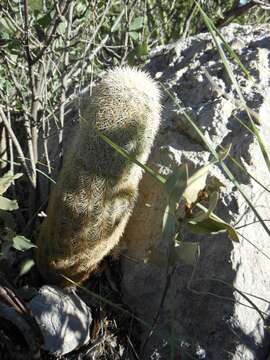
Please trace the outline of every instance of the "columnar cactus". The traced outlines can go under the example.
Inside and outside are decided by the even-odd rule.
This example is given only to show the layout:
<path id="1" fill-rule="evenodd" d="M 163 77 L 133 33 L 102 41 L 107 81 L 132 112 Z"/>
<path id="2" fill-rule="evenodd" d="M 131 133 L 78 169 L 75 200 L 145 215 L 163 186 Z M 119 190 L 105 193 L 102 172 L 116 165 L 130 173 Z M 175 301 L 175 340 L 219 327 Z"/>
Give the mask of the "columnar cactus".
<path id="1" fill-rule="evenodd" d="M 79 283 L 86 279 L 96 268 L 100 261 L 117 245 L 132 211 L 137 195 L 138 185 L 142 175 L 142 169 L 136 164 L 129 162 L 113 150 L 107 143 L 103 141 L 93 128 L 97 129 L 128 152 L 132 157 L 144 164 L 147 160 L 160 123 L 160 95 L 157 85 L 145 72 L 131 68 L 127 67 L 109 70 L 102 80 L 94 89 L 92 95 L 81 110 L 82 120 L 70 150 L 65 159 L 63 167 L 56 185 L 50 197 L 47 217 L 42 225 L 37 245 L 37 264 L 43 276 L 49 281 L 63 285 L 67 284 L 63 275 Z"/>

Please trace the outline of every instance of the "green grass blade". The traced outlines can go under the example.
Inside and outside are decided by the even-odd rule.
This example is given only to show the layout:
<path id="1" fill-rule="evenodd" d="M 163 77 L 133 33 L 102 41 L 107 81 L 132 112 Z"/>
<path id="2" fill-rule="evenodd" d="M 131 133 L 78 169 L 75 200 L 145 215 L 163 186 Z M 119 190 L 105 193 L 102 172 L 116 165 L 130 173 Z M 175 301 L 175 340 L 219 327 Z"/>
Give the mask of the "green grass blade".
<path id="1" fill-rule="evenodd" d="M 270 189 L 269 189 L 261 182 L 257 179 L 241 165 L 234 157 L 229 154 L 228 153 L 228 158 L 243 172 L 244 172 L 260 186 L 265 190 L 265 191 L 270 193 Z M 220 146 L 219 144 L 220 148 L 224 149 L 224 148 L 221 144 Z"/>
<path id="2" fill-rule="evenodd" d="M 207 27 L 212 36 L 214 42 L 218 50 L 219 54 L 224 66 L 227 73 L 232 83 L 247 114 L 251 124 L 253 133 L 257 139 L 263 156 L 266 164 L 270 173 L 270 159 L 266 147 L 257 127 L 256 126 L 253 120 L 242 93 L 228 60 L 223 49 L 221 45 L 221 40 L 225 47 L 229 46 L 223 37 L 221 38 L 216 35 L 216 29 L 214 25 L 211 20 L 203 10 L 197 2 L 197 6 L 198 6 Z"/>
<path id="3" fill-rule="evenodd" d="M 228 52 L 232 59 L 236 60 L 235 61 L 239 66 L 244 74 L 249 80 L 254 81 L 246 68 L 243 64 L 238 56 L 228 43 L 226 41 L 221 32 L 216 27 L 213 22 L 204 11 L 198 2 L 195 0 L 197 7 L 202 15 L 206 25 L 208 29 L 211 33 L 215 32 L 224 45 L 224 46 Z"/>
<path id="4" fill-rule="evenodd" d="M 102 133 L 97 129 L 95 129 L 95 130 L 100 137 L 118 153 L 122 156 L 129 161 L 134 163 L 140 167 L 150 175 L 156 179 L 158 181 L 163 184 L 165 184 L 166 180 L 166 179 L 156 172 L 151 168 L 148 166 L 141 163 L 135 158 L 129 155 L 128 152 L 127 152 L 119 146 L 110 140 L 107 136 Z"/>

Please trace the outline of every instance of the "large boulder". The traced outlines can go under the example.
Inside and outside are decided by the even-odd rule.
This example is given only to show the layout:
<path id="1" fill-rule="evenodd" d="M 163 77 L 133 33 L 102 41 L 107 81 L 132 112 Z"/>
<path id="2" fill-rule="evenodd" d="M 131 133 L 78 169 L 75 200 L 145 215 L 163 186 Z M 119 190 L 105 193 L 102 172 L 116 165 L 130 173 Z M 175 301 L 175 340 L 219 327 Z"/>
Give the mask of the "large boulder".
<path id="1" fill-rule="evenodd" d="M 234 226 L 239 233 L 240 243 L 232 242 L 226 233 L 211 235 L 196 235 L 183 231 L 184 241 L 200 242 L 200 257 L 195 267 L 178 262 L 161 309 L 160 304 L 164 289 L 168 281 L 165 270 L 153 264 L 145 264 L 143 260 L 149 247 L 155 246 L 164 250 L 168 245 L 162 234 L 162 221 L 167 198 L 161 185 L 145 173 L 141 183 L 139 199 L 125 232 L 124 239 L 127 249 L 122 258 L 123 279 L 121 284 L 125 302 L 136 312 L 137 316 L 150 325 L 159 311 L 159 318 L 149 338 L 149 328 L 142 327 L 141 343 L 145 345 L 141 357 L 147 359 L 210 359 L 214 360 L 233 359 L 265 359 L 269 349 L 270 340 L 268 331 L 265 326 L 270 313 L 269 305 L 270 295 L 270 237 L 235 185 L 229 180 L 220 167 L 216 165 L 210 168 L 210 176 L 215 175 L 226 187 L 222 189 L 221 198 L 215 211 L 220 217 Z M 257 140 L 236 118 L 246 124 L 250 123 L 246 113 L 237 100 L 238 96 L 232 86 L 209 34 L 204 33 L 156 50 L 146 68 L 174 94 L 181 108 L 185 110 L 200 128 L 205 136 L 215 149 L 231 144 L 230 154 L 244 167 L 245 171 L 236 166 L 229 157 L 224 161 L 236 178 L 243 192 L 264 220 L 270 219 L 270 192 L 257 183 L 254 178 L 269 189 L 270 177 Z M 255 27 L 232 24 L 222 30 L 222 34 L 238 55 L 254 80 L 247 79 L 235 63 L 231 65 L 249 108 L 258 113 L 261 121 L 259 128 L 269 150 L 270 126 L 270 44 L 269 25 Z M 151 155 L 149 165 L 163 175 L 168 175 L 180 164 L 187 163 L 191 169 L 196 169 L 210 160 L 211 154 L 198 135 L 185 119 L 183 113 L 171 98 L 164 92 L 163 101 L 163 124 Z M 265 220 L 265 226 L 269 228 L 269 223 Z M 219 86 L 214 89 L 213 82 Z"/>

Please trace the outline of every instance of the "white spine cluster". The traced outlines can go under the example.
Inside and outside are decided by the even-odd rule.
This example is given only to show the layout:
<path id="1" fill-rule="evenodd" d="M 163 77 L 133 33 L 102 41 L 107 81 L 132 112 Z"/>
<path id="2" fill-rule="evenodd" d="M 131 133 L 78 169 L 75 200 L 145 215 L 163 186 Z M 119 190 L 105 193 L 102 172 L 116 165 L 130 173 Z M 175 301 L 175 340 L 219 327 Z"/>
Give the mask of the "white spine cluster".
<path id="1" fill-rule="evenodd" d="M 143 164 L 147 161 L 152 145 L 160 123 L 160 95 L 157 85 L 145 72 L 127 67 L 110 70 L 95 88 L 92 95 L 86 105 L 81 109 L 82 121 L 70 150 L 66 158 L 57 183 L 50 197 L 47 217 L 42 226 L 38 241 L 37 264 L 42 274 L 47 280 L 61 284 L 65 284 L 63 275 L 77 282 L 81 282 L 88 277 L 91 272 L 95 270 L 98 264 L 115 246 L 119 241 L 135 203 L 138 187 L 142 174 L 141 168 L 135 164 L 127 161 L 117 153 L 96 134 L 93 127 L 99 130 Z"/>

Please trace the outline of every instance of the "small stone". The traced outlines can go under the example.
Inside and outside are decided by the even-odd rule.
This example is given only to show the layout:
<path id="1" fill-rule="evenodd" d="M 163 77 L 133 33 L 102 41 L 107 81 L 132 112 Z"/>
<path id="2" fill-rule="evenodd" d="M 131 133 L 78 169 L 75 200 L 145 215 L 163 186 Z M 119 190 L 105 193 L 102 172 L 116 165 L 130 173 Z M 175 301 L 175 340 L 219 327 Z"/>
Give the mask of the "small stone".
<path id="1" fill-rule="evenodd" d="M 87 343 L 90 339 L 90 326 L 92 321 L 92 317 L 90 309 L 79 297 L 75 292 L 74 289 L 68 289 L 64 290 L 53 286 L 43 286 L 39 291 L 38 295 L 34 297 L 28 305 L 40 327 L 44 338 L 44 348 L 51 353 L 58 355 L 64 355 L 78 348 Z"/>

